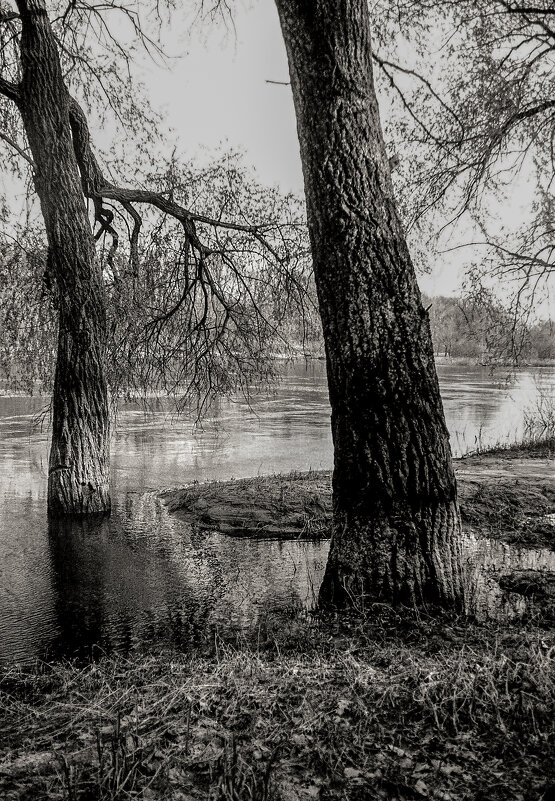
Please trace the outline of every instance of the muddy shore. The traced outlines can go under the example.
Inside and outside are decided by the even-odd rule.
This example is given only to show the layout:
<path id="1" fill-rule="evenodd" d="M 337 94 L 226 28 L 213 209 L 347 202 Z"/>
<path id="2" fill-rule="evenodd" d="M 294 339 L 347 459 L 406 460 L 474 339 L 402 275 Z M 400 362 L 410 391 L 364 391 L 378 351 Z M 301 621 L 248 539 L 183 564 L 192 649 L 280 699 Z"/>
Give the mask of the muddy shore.
<path id="1" fill-rule="evenodd" d="M 330 471 L 311 471 L 220 482 L 199 483 L 164 491 L 161 495 L 169 510 L 199 529 L 218 531 L 232 536 L 285 539 L 317 539 L 330 537 L 332 503 Z M 555 548 L 555 452 L 546 446 L 536 448 L 504 450 L 469 456 L 455 460 L 463 525 L 475 535 L 529 547 Z"/>

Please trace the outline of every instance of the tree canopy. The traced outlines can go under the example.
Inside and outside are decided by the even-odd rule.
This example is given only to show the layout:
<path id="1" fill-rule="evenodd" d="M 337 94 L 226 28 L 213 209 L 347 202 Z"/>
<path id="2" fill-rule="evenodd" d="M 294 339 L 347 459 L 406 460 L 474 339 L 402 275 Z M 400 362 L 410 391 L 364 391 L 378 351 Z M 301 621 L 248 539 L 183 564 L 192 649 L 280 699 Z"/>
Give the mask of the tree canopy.
<path id="1" fill-rule="evenodd" d="M 114 393 L 164 390 L 197 403 L 201 410 L 215 393 L 246 389 L 251 382 L 272 376 L 274 354 L 291 348 L 282 333 L 284 320 L 301 319 L 296 331 L 302 342 L 304 321 L 310 325 L 315 312 L 303 207 L 296 199 L 260 185 L 234 154 L 225 154 L 205 168 L 179 164 L 174 157 L 164 162 L 153 155 L 157 128 L 132 74 L 131 62 L 137 46 L 161 57 L 156 37 L 161 11 L 150 20 L 124 4 L 59 4 L 50 15 L 70 102 L 71 129 L 83 193 L 89 201 L 108 300 L 110 384 Z M 4 122 L 2 147 L 8 156 L 5 164 L 15 170 L 32 172 L 35 166 L 25 144 L 25 135 L 17 109 L 21 30 L 19 14 L 2 7 L 0 104 Z M 8 262 L 26 263 L 21 274 L 9 273 L 14 282 L 6 310 L 31 302 L 41 305 L 41 316 L 50 317 L 56 304 L 56 287 L 47 274 L 46 250 L 36 233 L 18 231 L 20 253 L 9 239 L 3 243 Z M 86 113 L 115 118 L 134 144 L 133 164 L 116 156 L 102 166 L 92 145 Z M 51 325 L 39 330 L 19 330 L 16 337 L 7 338 L 5 348 L 20 359 L 26 332 L 28 355 L 54 349 Z M 31 359 L 25 361 L 29 382 L 33 373 L 47 388 L 45 362 L 29 373 Z M 123 16 L 127 29 L 119 24 L 117 36 L 113 31 L 111 15 Z M 36 280 L 30 295 L 28 283 L 32 276 Z M 4 326 L 16 319 L 4 317 Z"/>

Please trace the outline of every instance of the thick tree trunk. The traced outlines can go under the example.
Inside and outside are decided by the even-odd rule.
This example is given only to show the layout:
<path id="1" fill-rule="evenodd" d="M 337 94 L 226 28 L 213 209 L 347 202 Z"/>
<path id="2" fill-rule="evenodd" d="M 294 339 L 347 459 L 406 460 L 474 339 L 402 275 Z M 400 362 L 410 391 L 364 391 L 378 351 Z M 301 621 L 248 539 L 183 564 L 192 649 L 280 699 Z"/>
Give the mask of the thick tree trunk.
<path id="1" fill-rule="evenodd" d="M 53 396 L 53 430 L 49 464 L 48 507 L 52 514 L 89 514 L 109 511 L 110 506 L 109 485 L 109 409 L 104 367 L 106 344 L 106 325 L 105 300 L 101 271 L 95 253 L 93 237 L 83 197 L 78 167 L 74 153 L 69 117 L 69 96 L 63 81 L 58 52 L 43 0 L 17 0 L 22 22 L 21 53 L 22 76 L 19 105 L 35 164 L 35 185 L 40 201 L 49 245 L 48 270 L 59 305 L 58 353 Z"/>
<path id="2" fill-rule="evenodd" d="M 360 604 L 366 598 L 413 603 L 428 601 L 460 605 L 463 600 L 460 525 L 453 468 L 435 368 L 428 316 L 423 309 L 414 271 L 396 209 L 388 161 L 384 145 L 373 83 L 367 0 L 276 0 L 287 50 L 296 111 L 315 275 L 325 340 L 334 447 L 334 513 L 331 549 L 320 601 L 337 605 Z"/>

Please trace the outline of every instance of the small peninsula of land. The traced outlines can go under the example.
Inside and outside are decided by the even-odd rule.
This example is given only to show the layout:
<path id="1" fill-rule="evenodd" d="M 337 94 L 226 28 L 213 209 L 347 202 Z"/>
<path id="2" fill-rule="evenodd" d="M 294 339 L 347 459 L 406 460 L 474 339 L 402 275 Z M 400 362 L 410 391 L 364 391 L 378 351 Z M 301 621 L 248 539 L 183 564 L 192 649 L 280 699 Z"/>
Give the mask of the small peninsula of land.
<path id="1" fill-rule="evenodd" d="M 315 539 L 329 537 L 332 511 L 331 471 L 311 471 L 218 482 L 197 483 L 163 492 L 161 496 L 169 510 L 199 528 L 236 536 Z M 455 464 L 463 524 L 477 536 L 499 539 L 519 546 L 555 548 L 555 443 L 549 440 L 529 447 L 521 446 L 475 454 L 455 460 Z"/>

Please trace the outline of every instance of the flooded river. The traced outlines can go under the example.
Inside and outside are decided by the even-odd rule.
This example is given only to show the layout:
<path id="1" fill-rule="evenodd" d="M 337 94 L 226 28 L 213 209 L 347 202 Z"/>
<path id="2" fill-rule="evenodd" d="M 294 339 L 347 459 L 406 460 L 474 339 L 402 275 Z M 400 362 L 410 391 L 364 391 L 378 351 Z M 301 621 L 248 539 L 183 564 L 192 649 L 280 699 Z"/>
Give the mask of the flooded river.
<path id="1" fill-rule="evenodd" d="M 332 467 L 332 449 L 329 422 L 330 413 L 323 366 L 320 362 L 288 368 L 282 383 L 271 394 L 254 398 L 250 407 L 243 401 L 221 401 L 201 428 L 167 413 L 160 404 L 147 413 L 139 407 L 127 406 L 120 411 L 112 448 L 113 514 L 101 523 L 47 522 L 46 509 L 48 430 L 37 423 L 45 399 L 0 397 L 0 662 L 79 656 L 86 658 L 105 651 L 127 652 L 142 646 L 171 645 L 187 651 L 220 628 L 240 630 L 270 616 L 282 617 L 314 604 L 327 556 L 328 542 L 284 542 L 236 539 L 213 533 L 199 533 L 167 513 L 157 496 L 157 489 L 199 481 Z M 455 455 L 499 441 L 512 442 L 522 434 L 525 418 L 555 392 L 555 368 L 522 370 L 511 383 L 478 368 L 439 365 L 440 383 Z M 520 550 L 482 541 L 473 547 L 485 612 L 493 616 L 518 611 L 518 603 L 495 590 L 490 574 L 501 567 L 532 567 L 555 570 L 553 553 Z"/>

